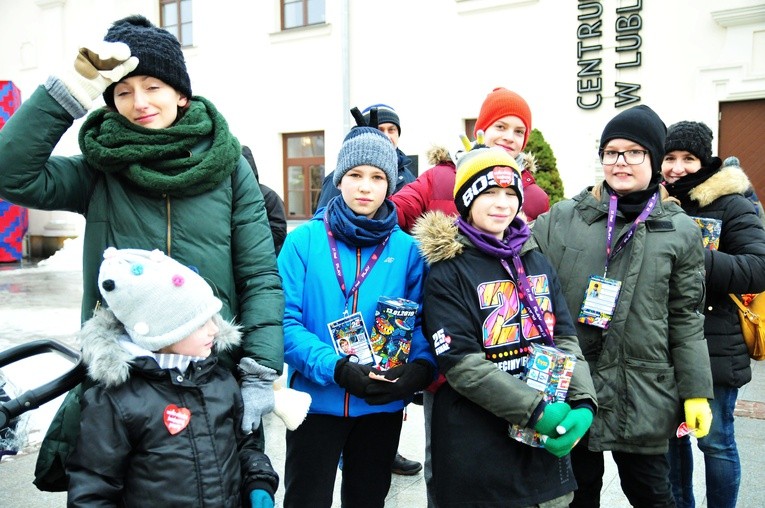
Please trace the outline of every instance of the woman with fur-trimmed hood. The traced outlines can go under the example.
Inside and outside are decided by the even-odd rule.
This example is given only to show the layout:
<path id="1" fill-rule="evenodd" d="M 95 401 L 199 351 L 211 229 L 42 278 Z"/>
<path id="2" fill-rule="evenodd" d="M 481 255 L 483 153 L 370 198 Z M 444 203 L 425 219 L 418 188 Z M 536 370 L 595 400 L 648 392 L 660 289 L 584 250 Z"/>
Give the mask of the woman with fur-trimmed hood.
<path id="1" fill-rule="evenodd" d="M 688 215 L 721 221 L 719 248 L 705 250 L 706 292 L 704 331 L 709 352 L 714 388 L 714 399 L 710 401 L 713 417 L 710 433 L 698 442 L 699 449 L 704 453 L 706 476 L 706 493 L 709 506 L 735 507 L 741 476 L 741 467 L 734 435 L 734 411 L 739 388 L 751 380 L 750 358 L 742 336 L 737 307 L 728 294 L 758 293 L 765 290 L 765 231 L 752 203 L 746 196 L 752 184 L 738 165 L 722 166 L 721 159 L 712 156 L 713 132 L 702 122 L 681 121 L 669 127 L 666 140 L 662 169 L 666 189 L 680 204 Z M 670 441 L 671 477 L 677 507 L 693 506 L 693 462 L 690 440 L 686 437 Z"/>
<path id="2" fill-rule="evenodd" d="M 439 212 L 428 212 L 417 223 L 413 231 L 431 268 L 426 282 L 423 310 L 423 329 L 437 355 L 439 370 L 446 380 L 434 393 L 430 423 L 432 478 L 428 479 L 428 493 L 435 506 L 494 506 L 523 507 L 540 505 L 567 506 L 576 487 L 568 454 L 588 428 L 596 408 L 594 389 L 587 365 L 582 356 L 558 278 L 545 256 L 531 246 L 529 225 L 517 214 L 525 199 L 519 166 L 507 151 L 481 145 L 483 132 L 479 132 L 477 145 L 459 159 L 452 195 L 459 215 L 456 219 Z M 552 344 L 578 358 L 566 401 L 547 403 L 540 392 L 519 379 L 534 343 Z M 533 447 L 509 437 L 509 427 L 513 424 L 535 430 L 546 437 L 545 448 Z M 559 435 L 556 429 L 567 429 Z"/>
<path id="3" fill-rule="evenodd" d="M 239 328 L 220 318 L 221 303 L 205 280 L 192 270 L 158 251 L 108 248 L 99 272 L 99 287 L 110 308 L 100 309 L 84 324 L 79 336 L 89 376 L 96 383 L 83 394 L 81 426 L 77 445 L 66 466 L 69 479 L 67 506 L 244 506 L 273 507 L 278 478 L 254 433 L 244 434 L 241 428 L 244 408 L 238 384 L 232 373 L 218 362 L 219 353 L 237 346 L 241 340 Z M 253 368 L 265 369 L 250 358 Z"/>

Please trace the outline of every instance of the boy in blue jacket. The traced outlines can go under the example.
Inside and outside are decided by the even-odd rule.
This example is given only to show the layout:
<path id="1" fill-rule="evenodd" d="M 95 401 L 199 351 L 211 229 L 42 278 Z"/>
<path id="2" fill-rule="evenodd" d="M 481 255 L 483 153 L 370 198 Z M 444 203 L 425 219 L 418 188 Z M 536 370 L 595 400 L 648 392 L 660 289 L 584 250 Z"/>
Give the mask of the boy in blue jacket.
<path id="1" fill-rule="evenodd" d="M 408 361 L 381 373 L 367 347 L 375 322 L 375 313 L 380 297 L 402 298 L 421 304 L 425 266 L 414 239 L 398 228 L 395 207 L 388 198 L 396 187 L 397 159 L 393 146 L 381 131 L 364 125 L 352 129 L 343 141 L 333 179 L 342 194 L 334 198 L 309 221 L 289 233 L 277 261 L 285 290 L 285 359 L 289 369 L 289 387 L 310 393 L 313 401 L 304 424 L 286 434 L 285 507 L 331 507 L 338 460 L 343 456 L 342 506 L 383 507 L 391 482 L 390 470 L 397 450 L 405 403 L 432 381 L 436 362 L 419 326 L 421 305 L 417 305 Z M 347 354 L 339 345 L 343 338 L 352 340 L 353 354 Z"/>

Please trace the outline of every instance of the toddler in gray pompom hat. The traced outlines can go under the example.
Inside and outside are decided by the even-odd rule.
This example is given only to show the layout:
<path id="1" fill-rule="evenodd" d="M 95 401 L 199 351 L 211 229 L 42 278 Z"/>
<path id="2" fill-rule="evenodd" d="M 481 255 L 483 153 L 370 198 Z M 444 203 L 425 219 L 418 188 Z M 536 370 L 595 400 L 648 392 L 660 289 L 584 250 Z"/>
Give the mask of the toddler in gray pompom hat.
<path id="1" fill-rule="evenodd" d="M 222 309 L 222 302 L 214 296 L 209 284 L 197 273 L 158 250 L 150 251 L 135 249 L 121 249 L 110 248 L 105 251 L 98 279 L 99 288 L 110 309 L 121 323 L 134 343 L 150 351 L 157 351 L 180 341 L 202 326 Z"/>

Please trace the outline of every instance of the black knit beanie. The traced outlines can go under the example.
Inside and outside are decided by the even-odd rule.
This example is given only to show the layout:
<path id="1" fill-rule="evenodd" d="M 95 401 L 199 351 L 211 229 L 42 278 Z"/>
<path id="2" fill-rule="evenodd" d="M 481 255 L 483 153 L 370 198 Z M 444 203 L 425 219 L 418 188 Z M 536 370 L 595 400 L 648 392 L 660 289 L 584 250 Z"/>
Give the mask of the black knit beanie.
<path id="1" fill-rule="evenodd" d="M 685 151 L 689 152 L 695 156 L 701 161 L 702 165 L 707 165 L 712 156 L 712 146 L 713 132 L 707 125 L 702 122 L 682 121 L 672 125 L 668 128 L 665 146 L 665 153 L 676 151 Z"/>
<path id="2" fill-rule="evenodd" d="M 651 162 L 652 176 L 651 183 L 658 182 L 661 178 L 661 165 L 665 151 L 666 125 L 652 109 L 645 105 L 639 105 L 623 111 L 610 120 L 602 132 L 599 149 L 601 152 L 609 140 L 620 138 L 629 140 L 639 144 L 648 150 Z"/>
<path id="3" fill-rule="evenodd" d="M 192 97 L 190 79 L 186 68 L 184 56 L 179 42 L 176 37 L 166 30 L 155 26 L 147 19 L 140 15 L 132 15 L 114 22 L 103 39 L 110 42 L 122 42 L 128 45 L 131 51 L 131 56 L 135 56 L 140 60 L 136 69 L 124 77 L 139 76 L 150 76 L 161 80 L 189 99 Z M 112 84 L 105 91 L 103 96 L 107 106 L 114 107 L 114 89 L 116 85 Z"/>

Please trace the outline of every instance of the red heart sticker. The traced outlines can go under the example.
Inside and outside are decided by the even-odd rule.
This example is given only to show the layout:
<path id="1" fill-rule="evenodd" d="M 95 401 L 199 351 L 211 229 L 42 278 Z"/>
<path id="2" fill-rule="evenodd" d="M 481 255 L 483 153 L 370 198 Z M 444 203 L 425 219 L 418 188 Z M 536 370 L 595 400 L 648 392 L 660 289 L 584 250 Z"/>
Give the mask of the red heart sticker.
<path id="1" fill-rule="evenodd" d="M 504 166 L 497 166 L 492 171 L 494 180 L 497 185 L 503 188 L 505 188 L 512 185 L 513 181 L 514 174 L 514 170 L 510 167 Z"/>
<path id="2" fill-rule="evenodd" d="M 163 417 L 164 423 L 171 435 L 174 435 L 178 433 L 188 426 L 191 416 L 190 410 L 186 408 L 180 408 L 174 404 L 170 404 L 165 408 Z"/>
<path id="3" fill-rule="evenodd" d="M 676 438 L 680 438 L 688 434 L 696 433 L 695 432 L 696 429 L 692 429 L 688 427 L 686 422 L 682 422 L 678 427 L 676 431 Z"/>
<path id="4" fill-rule="evenodd" d="M 551 312 L 545 312 L 543 316 L 546 325 L 550 335 L 552 336 L 554 332 L 554 328 L 556 323 L 556 319 L 553 313 Z"/>

